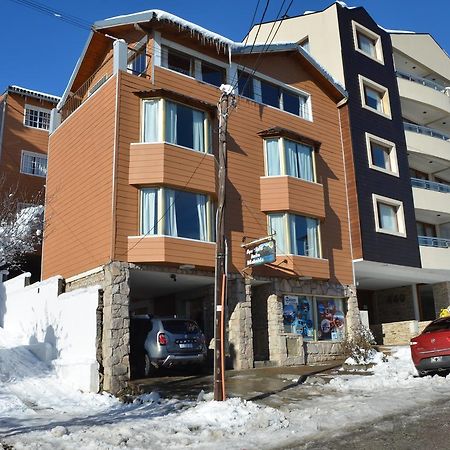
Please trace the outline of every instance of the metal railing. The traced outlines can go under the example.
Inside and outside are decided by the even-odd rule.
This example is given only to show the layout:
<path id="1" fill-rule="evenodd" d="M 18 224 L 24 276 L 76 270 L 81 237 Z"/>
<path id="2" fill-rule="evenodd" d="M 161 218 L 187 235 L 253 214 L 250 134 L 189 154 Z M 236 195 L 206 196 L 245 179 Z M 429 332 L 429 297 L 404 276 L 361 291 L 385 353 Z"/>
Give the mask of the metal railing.
<path id="1" fill-rule="evenodd" d="M 430 190 L 438 192 L 446 193 L 450 193 L 450 185 L 433 181 L 431 181 L 415 178 L 411 178 L 411 183 L 413 187 Z"/>
<path id="2" fill-rule="evenodd" d="M 420 236 L 418 236 L 418 241 L 420 246 L 434 247 L 439 248 L 450 248 L 450 239 L 434 237 Z"/>
<path id="3" fill-rule="evenodd" d="M 97 78 L 97 76 L 101 70 L 103 70 L 105 65 L 113 58 L 112 54 L 74 93 L 70 93 L 66 101 L 60 111 L 61 113 L 61 120 L 63 121 L 69 117 L 75 110 L 97 90 L 110 78 L 111 74 L 106 73 L 96 81 L 96 83 L 92 84 L 93 80 Z"/>
<path id="4" fill-rule="evenodd" d="M 427 127 L 404 122 L 404 127 L 405 131 L 411 131 L 420 134 L 428 135 L 429 136 L 448 141 L 449 139 L 450 141 L 450 136 L 443 133 L 432 128 Z"/>
<path id="5" fill-rule="evenodd" d="M 447 95 L 449 95 L 449 88 L 433 81 L 425 78 L 419 77 L 419 76 L 404 72 L 400 71 L 396 71 L 396 73 L 397 77 L 411 81 L 431 88 L 435 90 L 443 93 Z"/>

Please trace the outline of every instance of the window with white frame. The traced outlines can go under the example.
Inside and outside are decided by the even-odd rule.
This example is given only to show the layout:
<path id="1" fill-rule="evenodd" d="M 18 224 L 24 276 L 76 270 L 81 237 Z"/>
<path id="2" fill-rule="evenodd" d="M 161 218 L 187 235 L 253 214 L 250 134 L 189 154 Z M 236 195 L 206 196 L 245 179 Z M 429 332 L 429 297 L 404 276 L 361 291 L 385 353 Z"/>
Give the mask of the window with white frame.
<path id="1" fill-rule="evenodd" d="M 399 176 L 395 144 L 382 138 L 376 136 L 368 133 L 366 133 L 366 144 L 368 155 L 369 166 L 373 169 L 378 170 L 391 175 Z"/>
<path id="2" fill-rule="evenodd" d="M 128 65 L 127 63 L 128 72 L 136 75 L 141 76 L 145 75 L 147 67 L 147 57 L 146 53 L 147 35 L 137 43 L 133 49 L 128 48 L 128 53 L 127 57 Z"/>
<path id="3" fill-rule="evenodd" d="M 47 173 L 47 155 L 32 152 L 24 151 L 23 149 L 21 156 L 21 165 L 20 172 L 25 174 L 38 176 L 45 177 Z"/>
<path id="4" fill-rule="evenodd" d="M 304 340 L 324 340 L 339 341 L 343 339 L 345 335 L 345 317 L 344 302 L 342 298 L 290 295 L 283 295 L 283 324 L 285 333 L 294 334 L 302 336 Z"/>
<path id="5" fill-rule="evenodd" d="M 38 129 L 49 130 L 50 120 L 50 114 L 51 114 L 50 110 L 30 105 L 25 105 L 24 125 Z"/>
<path id="6" fill-rule="evenodd" d="M 311 112 L 310 97 L 308 94 L 300 93 L 293 90 L 284 88 L 276 84 L 250 75 L 243 71 L 238 71 L 238 88 L 239 94 L 263 104 L 271 106 L 301 117 L 311 121 Z"/>
<path id="7" fill-rule="evenodd" d="M 389 98 L 389 94 L 387 88 L 364 77 L 359 74 L 360 90 L 362 105 L 365 108 L 391 119 L 391 114 Z"/>
<path id="8" fill-rule="evenodd" d="M 316 180 L 315 171 L 314 151 L 313 147 L 281 137 L 275 138 L 265 139 L 265 149 L 266 175 L 270 176 L 287 175 L 313 182 Z"/>
<path id="9" fill-rule="evenodd" d="M 166 188 L 158 188 L 142 188 L 140 191 L 141 195 L 140 222 L 140 235 L 164 235 L 168 236 L 186 238 L 203 241 L 213 241 L 213 206 L 211 200 L 207 195 Z"/>
<path id="10" fill-rule="evenodd" d="M 381 38 L 378 34 L 375 33 L 371 30 L 353 21 L 352 22 L 353 34 L 355 46 L 356 50 L 384 65 L 384 60 L 383 56 Z"/>
<path id="11" fill-rule="evenodd" d="M 309 217 L 288 213 L 277 213 L 268 215 L 268 220 L 269 234 L 275 234 L 275 238 L 278 254 L 289 254 L 319 258 L 321 257 L 319 220 Z"/>
<path id="12" fill-rule="evenodd" d="M 201 152 L 211 152 L 211 129 L 208 115 L 206 112 L 186 106 L 180 103 L 171 101 L 164 99 L 151 99 L 143 101 L 143 129 L 142 142 L 166 142 L 189 148 Z"/>
<path id="13" fill-rule="evenodd" d="M 208 61 L 203 60 L 193 56 L 164 45 L 162 47 L 162 66 L 169 69 L 197 79 L 206 83 L 219 87 L 226 82 L 226 70 L 225 68 Z"/>
<path id="14" fill-rule="evenodd" d="M 373 203 L 375 222 L 375 227 L 377 232 L 395 235 L 395 236 L 406 237 L 406 232 L 404 216 L 403 204 L 401 201 L 382 196 L 373 193 Z"/>

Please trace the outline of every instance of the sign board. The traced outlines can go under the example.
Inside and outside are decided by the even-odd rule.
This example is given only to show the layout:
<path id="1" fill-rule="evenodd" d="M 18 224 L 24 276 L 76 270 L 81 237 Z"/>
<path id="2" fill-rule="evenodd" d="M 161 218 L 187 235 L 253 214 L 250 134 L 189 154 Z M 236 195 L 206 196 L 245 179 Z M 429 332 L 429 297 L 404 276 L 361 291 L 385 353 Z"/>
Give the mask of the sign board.
<path id="1" fill-rule="evenodd" d="M 246 266 L 257 266 L 272 263 L 276 260 L 276 248 L 274 239 L 270 239 L 262 242 L 251 244 L 246 245 Z"/>

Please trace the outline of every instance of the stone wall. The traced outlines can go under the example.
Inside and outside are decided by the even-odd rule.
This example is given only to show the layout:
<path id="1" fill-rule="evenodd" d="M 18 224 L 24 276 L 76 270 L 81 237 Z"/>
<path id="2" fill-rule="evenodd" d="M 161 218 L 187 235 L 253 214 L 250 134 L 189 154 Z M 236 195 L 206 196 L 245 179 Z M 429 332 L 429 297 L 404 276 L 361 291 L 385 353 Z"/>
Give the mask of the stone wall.
<path id="1" fill-rule="evenodd" d="M 229 351 L 233 366 L 233 368 L 238 370 L 252 368 L 253 366 L 253 342 L 251 300 L 251 286 L 241 278 L 231 279 L 228 286 L 228 337 Z"/>
<path id="2" fill-rule="evenodd" d="M 440 310 L 443 308 L 447 308 L 450 304 L 450 282 L 449 281 L 445 282 L 439 283 L 433 285 L 433 293 L 435 308 L 436 317 L 439 317 Z"/>
<path id="3" fill-rule="evenodd" d="M 370 327 L 378 345 L 408 345 L 411 338 L 412 338 L 420 334 L 423 330 L 430 322 L 430 321 L 419 322 L 414 320 L 408 321 L 393 322 L 374 325 Z"/>

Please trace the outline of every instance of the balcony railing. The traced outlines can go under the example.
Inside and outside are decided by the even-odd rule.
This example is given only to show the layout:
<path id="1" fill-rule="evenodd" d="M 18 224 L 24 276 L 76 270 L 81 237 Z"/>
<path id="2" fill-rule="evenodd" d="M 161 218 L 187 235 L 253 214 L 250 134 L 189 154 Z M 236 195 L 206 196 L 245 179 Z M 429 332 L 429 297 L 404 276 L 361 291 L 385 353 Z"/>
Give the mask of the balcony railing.
<path id="1" fill-rule="evenodd" d="M 418 241 L 420 246 L 434 247 L 439 248 L 450 248 L 450 239 L 440 238 L 434 237 L 418 236 Z"/>
<path id="2" fill-rule="evenodd" d="M 425 78 L 420 77 L 415 75 L 400 71 L 396 71 L 397 76 L 400 78 L 408 80 L 431 88 L 435 90 L 447 94 L 445 95 L 449 95 L 449 89 L 444 86 L 440 84 Z"/>
<path id="3" fill-rule="evenodd" d="M 411 131 L 416 133 L 430 136 L 436 138 L 448 141 L 450 140 L 450 136 L 436 130 L 432 128 L 427 127 L 413 124 L 404 122 L 404 127 L 405 131 Z"/>
<path id="4" fill-rule="evenodd" d="M 425 180 L 416 178 L 411 178 L 411 183 L 413 187 L 430 190 L 438 192 L 446 193 L 450 193 L 450 185 L 445 184 L 432 181 Z"/>

